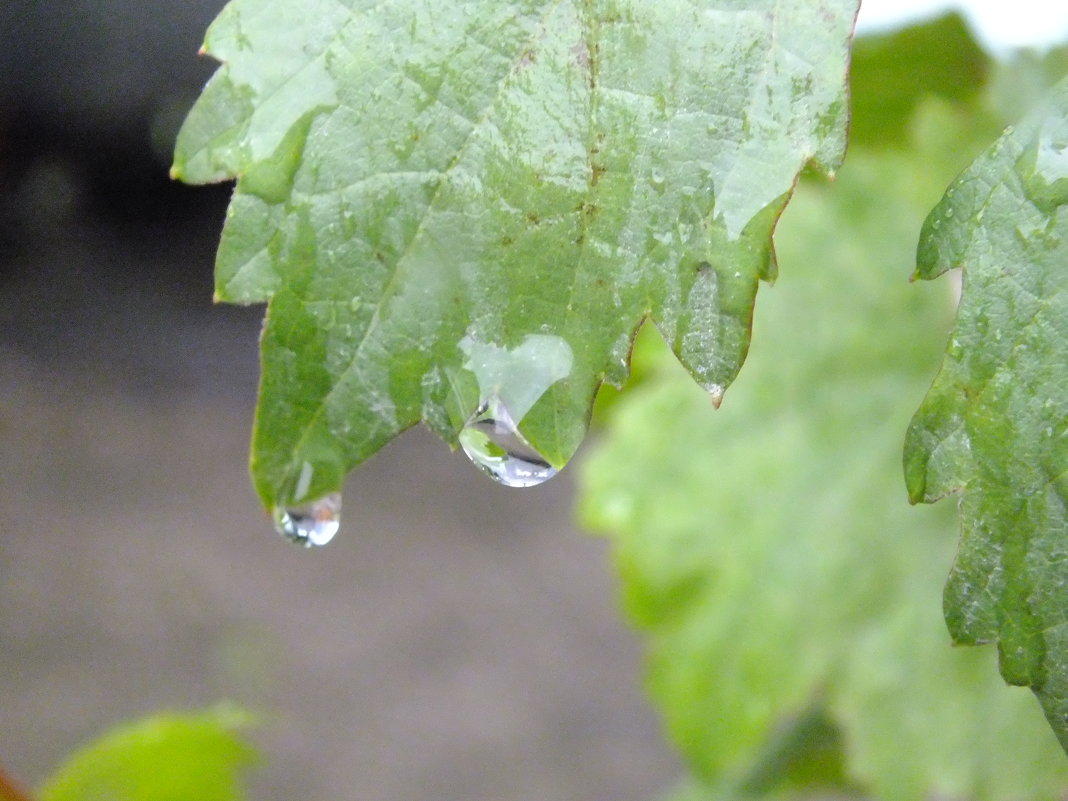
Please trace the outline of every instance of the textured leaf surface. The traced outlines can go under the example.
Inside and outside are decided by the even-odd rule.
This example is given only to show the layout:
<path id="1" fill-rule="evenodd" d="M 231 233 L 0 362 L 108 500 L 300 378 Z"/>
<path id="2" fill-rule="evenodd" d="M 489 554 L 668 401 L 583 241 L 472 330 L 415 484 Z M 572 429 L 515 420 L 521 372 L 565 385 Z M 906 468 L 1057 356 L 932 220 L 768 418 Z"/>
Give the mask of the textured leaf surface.
<path id="1" fill-rule="evenodd" d="M 38 793 L 40 801 L 200 801 L 239 801 L 245 796 L 239 780 L 242 772 L 253 760 L 253 751 L 235 735 L 235 729 L 246 722 L 245 716 L 232 710 L 219 709 L 198 714 L 162 715 L 120 727 L 77 752 L 55 772 Z"/>
<path id="2" fill-rule="evenodd" d="M 955 640 L 962 643 L 998 642 L 1001 672 L 1008 682 L 1033 688 L 1063 746 L 1068 749 L 1068 519 L 1066 515 L 1068 456 L 1068 83 L 1060 83 L 1037 111 L 1005 134 L 954 183 L 925 223 L 918 259 L 918 277 L 933 278 L 952 268 L 964 267 L 964 289 L 957 320 L 941 371 L 909 430 L 904 463 L 911 500 L 930 501 L 961 491 L 962 529 L 960 548 L 945 594 L 945 616 Z"/>
<path id="3" fill-rule="evenodd" d="M 783 277 L 758 303 L 753 346 L 745 369 L 718 411 L 674 368 L 621 399 L 613 411 L 609 433 L 583 469 L 583 518 L 612 538 L 626 609 L 649 640 L 648 687 L 698 782 L 680 794 L 679 799 L 723 799 L 743 795 L 760 776 L 767 791 L 788 789 L 774 779 L 784 731 L 815 709 L 827 716 L 827 749 L 799 753 L 812 784 L 845 783 L 868 798 L 1053 799 L 1068 790 L 1068 769 L 1030 693 L 1004 686 L 993 669 L 993 649 L 952 649 L 940 614 L 939 593 L 952 559 L 956 527 L 952 507 L 908 507 L 900 483 L 900 445 L 914 398 L 925 390 L 943 340 L 930 332 L 948 330 L 953 311 L 950 287 L 908 284 L 921 219 L 959 165 L 973 124 L 938 104 L 927 107 L 914 129 L 937 134 L 919 153 L 853 151 L 833 186 L 801 185 L 776 234 Z M 954 141 L 953 161 L 941 155 L 942 140 Z"/>
<path id="4" fill-rule="evenodd" d="M 769 235 L 799 170 L 808 162 L 833 171 L 843 154 L 845 65 L 856 0 L 728 0 L 574 0 L 459 3 L 443 0 L 233 0 L 210 29 L 205 49 L 224 63 L 192 111 L 178 140 L 174 173 L 190 183 L 238 177 L 217 262 L 217 298 L 242 303 L 270 300 L 263 340 L 263 375 L 253 451 L 253 477 L 264 502 L 295 500 L 294 477 L 302 474 L 302 495 L 313 496 L 339 487 L 346 471 L 421 417 L 448 442 L 490 389 L 477 384 L 464 343 L 512 354 L 535 337 L 571 351 L 570 373 L 550 385 L 516 390 L 537 400 L 520 425 L 527 438 L 557 467 L 568 460 L 583 436 L 598 383 L 623 381 L 633 331 L 650 313 L 699 384 L 716 394 L 733 379 L 748 347 L 751 308 L 758 280 L 775 272 Z"/>

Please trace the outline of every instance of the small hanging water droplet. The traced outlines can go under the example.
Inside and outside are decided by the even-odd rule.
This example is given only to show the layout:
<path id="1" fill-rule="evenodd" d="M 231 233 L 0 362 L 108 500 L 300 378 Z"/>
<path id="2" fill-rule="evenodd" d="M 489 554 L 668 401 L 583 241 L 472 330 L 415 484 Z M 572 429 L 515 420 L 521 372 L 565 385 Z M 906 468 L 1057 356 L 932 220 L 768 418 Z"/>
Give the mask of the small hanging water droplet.
<path id="1" fill-rule="evenodd" d="M 525 487 L 536 486 L 551 478 L 558 472 L 522 435 L 508 410 L 497 396 L 493 396 L 482 404 L 467 422 L 459 435 L 460 444 L 473 463 L 499 483 L 512 487 Z"/>
<path id="2" fill-rule="evenodd" d="M 721 406 L 725 392 L 725 388 L 721 385 L 717 384 L 712 384 L 707 387 L 712 404 L 717 410 Z"/>
<path id="3" fill-rule="evenodd" d="M 275 527 L 279 534 L 291 542 L 305 547 L 322 546 L 331 541 L 339 529 L 342 500 L 341 494 L 334 492 L 309 503 L 286 507 L 278 506 L 272 511 Z"/>

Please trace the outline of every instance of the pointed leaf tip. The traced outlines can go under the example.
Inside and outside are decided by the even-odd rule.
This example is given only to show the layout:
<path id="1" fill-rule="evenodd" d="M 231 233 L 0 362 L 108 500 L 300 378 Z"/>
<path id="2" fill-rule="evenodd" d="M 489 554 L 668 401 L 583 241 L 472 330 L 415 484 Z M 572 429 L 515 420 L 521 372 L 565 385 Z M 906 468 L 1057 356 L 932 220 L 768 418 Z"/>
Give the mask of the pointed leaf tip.
<path id="1" fill-rule="evenodd" d="M 1068 638 L 1063 633 L 1068 623 L 1068 562 L 1063 558 L 1068 521 L 1068 448 L 1064 447 L 1068 404 L 1063 388 L 1068 385 L 1068 282 L 1068 217 L 1061 207 L 1068 199 L 1048 190 L 1062 180 L 1068 188 L 1068 78 L 1053 89 L 1044 104 L 1020 124 L 1008 130 L 959 177 L 925 223 L 919 257 L 921 277 L 932 277 L 955 265 L 967 264 L 967 277 L 943 366 L 909 429 L 905 460 L 910 496 L 930 500 L 962 488 L 963 537 L 946 592 L 946 614 L 956 639 L 966 642 L 998 642 L 1003 676 L 1011 683 L 1031 686 L 1062 743 L 1068 742 Z"/>
<path id="2" fill-rule="evenodd" d="M 270 300 L 262 344 L 264 372 L 253 447 L 254 481 L 268 507 L 284 501 L 286 481 L 305 463 L 315 464 L 314 489 L 324 491 L 391 438 L 421 419 L 450 443 L 486 397 L 454 393 L 474 380 L 460 343 L 467 339 L 512 352 L 530 336 L 557 337 L 575 354 L 571 371 L 546 389 L 517 423 L 525 440 L 554 467 L 567 462 L 584 436 L 597 383 L 624 381 L 631 332 L 648 311 L 702 386 L 728 386 L 745 356 L 757 280 L 773 273 L 769 236 L 786 196 L 807 161 L 836 166 L 844 152 L 846 61 L 856 0 L 791 3 L 763 0 L 736 10 L 713 9 L 695 0 L 609 4 L 499 0 L 474 6 L 437 0 L 355 8 L 329 0 L 273 0 L 264 14 L 259 0 L 234 0 L 211 28 L 207 41 L 223 65 L 190 114 L 179 140 L 183 178 L 200 182 L 240 176 L 217 257 L 216 296 L 241 303 Z"/>

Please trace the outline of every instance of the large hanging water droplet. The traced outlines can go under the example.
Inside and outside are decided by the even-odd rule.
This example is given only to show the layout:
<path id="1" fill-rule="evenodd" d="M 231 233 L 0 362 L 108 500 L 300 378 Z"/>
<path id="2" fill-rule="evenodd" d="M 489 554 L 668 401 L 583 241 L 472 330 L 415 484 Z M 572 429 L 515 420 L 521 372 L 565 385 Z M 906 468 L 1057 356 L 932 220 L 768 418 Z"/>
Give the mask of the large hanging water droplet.
<path id="1" fill-rule="evenodd" d="M 339 529 L 342 500 L 341 494 L 334 492 L 306 504 L 284 507 L 274 507 L 273 516 L 276 531 L 288 540 L 304 547 L 322 546 L 331 541 Z"/>
<path id="2" fill-rule="evenodd" d="M 512 487 L 528 487 L 540 484 L 554 476 L 558 472 L 522 435 L 508 410 L 497 396 L 493 396 L 480 406 L 465 425 L 459 435 L 460 444 L 472 462 L 499 483 Z"/>

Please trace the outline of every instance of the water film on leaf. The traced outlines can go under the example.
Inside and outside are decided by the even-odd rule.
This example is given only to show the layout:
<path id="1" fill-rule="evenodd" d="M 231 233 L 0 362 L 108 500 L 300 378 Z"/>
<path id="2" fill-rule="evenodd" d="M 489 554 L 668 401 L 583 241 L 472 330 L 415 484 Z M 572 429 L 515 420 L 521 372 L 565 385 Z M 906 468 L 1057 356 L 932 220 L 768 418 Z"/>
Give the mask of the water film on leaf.
<path id="1" fill-rule="evenodd" d="M 322 0 L 232 0 L 208 31 L 204 51 L 223 63 L 184 123 L 175 149 L 174 176 L 192 183 L 237 179 L 216 262 L 216 297 L 230 303 L 268 303 L 262 343 L 262 377 L 250 463 L 256 489 L 268 508 L 300 505 L 290 492 L 306 463 L 312 465 L 309 499 L 339 491 L 348 471 L 421 419 L 453 447 L 461 442 L 497 480 L 510 474 L 506 453 L 523 454 L 527 484 L 564 467 L 584 437 L 594 396 L 601 382 L 624 383 L 634 331 L 651 317 L 699 384 L 719 398 L 746 357 L 756 285 L 776 273 L 770 234 L 803 166 L 833 173 L 843 156 L 846 115 L 846 63 L 857 0 L 759 0 L 728 9 L 692 0 L 496 0 L 477 4 L 406 0 L 383 5 Z M 516 353 L 539 336 L 567 347 L 570 369 L 544 386 L 540 378 L 503 383 L 493 397 L 456 378 L 474 358 L 465 342 Z M 541 392 L 522 412 L 507 394 L 525 395 L 528 381 Z"/>

